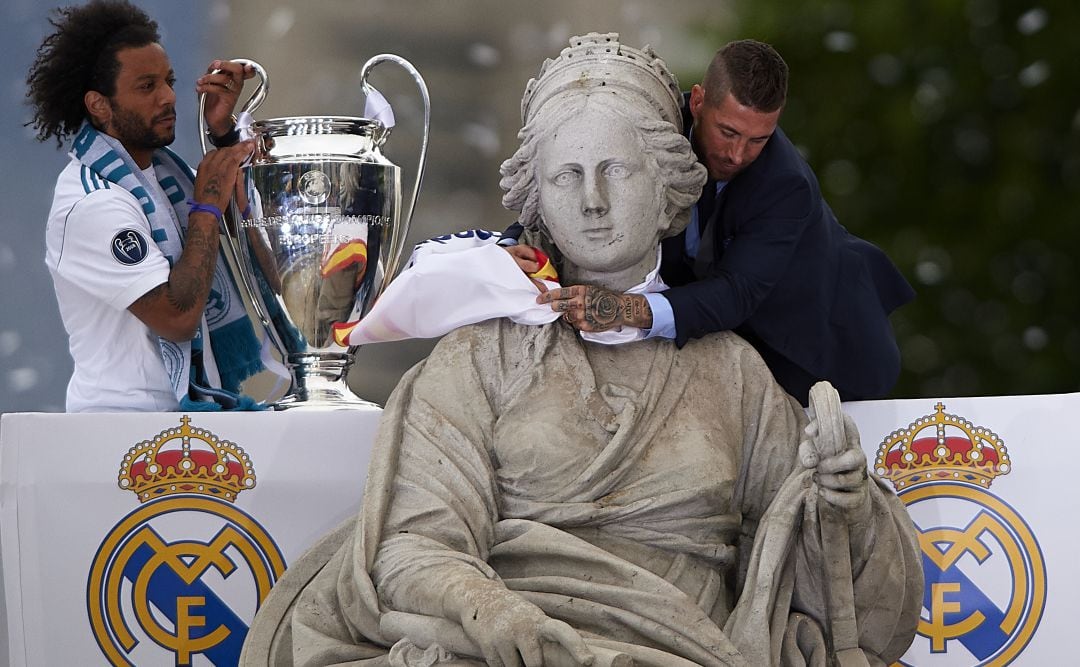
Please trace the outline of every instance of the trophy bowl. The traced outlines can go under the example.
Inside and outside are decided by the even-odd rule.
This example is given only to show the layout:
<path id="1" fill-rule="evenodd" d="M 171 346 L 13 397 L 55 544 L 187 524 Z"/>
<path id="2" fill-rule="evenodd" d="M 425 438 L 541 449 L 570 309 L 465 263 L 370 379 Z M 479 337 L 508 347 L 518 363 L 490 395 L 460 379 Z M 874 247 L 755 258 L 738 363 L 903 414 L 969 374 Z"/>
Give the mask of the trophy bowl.
<path id="1" fill-rule="evenodd" d="M 373 65 L 389 59 L 407 69 L 417 82 L 425 102 L 425 123 L 416 182 L 413 188 L 407 216 L 402 213 L 401 169 L 380 152 L 392 129 L 378 119 L 343 116 L 286 117 L 250 122 L 250 131 L 257 145 L 246 171 L 247 206 L 232 205 L 226 221 L 226 245 L 254 311 L 292 375 L 292 388 L 272 406 L 276 409 L 312 408 L 317 409 L 362 408 L 376 405 L 355 395 L 345 382 L 357 348 L 340 346 L 335 340 L 335 327 L 362 319 L 397 270 L 421 180 L 426 154 L 430 112 L 426 86 L 416 70 L 400 57 L 387 54 L 369 59 L 361 74 L 365 91 L 371 93 L 365 78 Z M 262 101 L 269 84 L 264 70 L 255 62 L 237 59 L 254 67 L 261 84 L 242 110 L 242 119 Z"/>

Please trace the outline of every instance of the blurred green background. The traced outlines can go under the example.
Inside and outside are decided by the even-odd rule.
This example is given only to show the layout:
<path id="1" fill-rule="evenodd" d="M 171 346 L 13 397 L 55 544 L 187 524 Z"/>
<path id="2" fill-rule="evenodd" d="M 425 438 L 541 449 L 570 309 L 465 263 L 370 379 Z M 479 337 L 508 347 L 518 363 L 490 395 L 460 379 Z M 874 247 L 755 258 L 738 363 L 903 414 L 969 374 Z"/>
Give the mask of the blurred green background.
<path id="1" fill-rule="evenodd" d="M 817 0 L 781 4 L 740 0 L 700 28 L 706 39 L 719 44 L 734 38 L 752 37 L 773 43 L 791 67 L 790 96 L 780 124 L 815 168 L 827 200 L 847 229 L 884 247 L 918 291 L 916 300 L 893 315 L 904 366 L 894 397 L 1059 393 L 1080 388 L 1080 298 L 1075 291 L 1080 243 L 1080 135 L 1080 4 L 1066 0 L 1034 3 L 1020 0 L 926 0 L 909 2 Z"/>

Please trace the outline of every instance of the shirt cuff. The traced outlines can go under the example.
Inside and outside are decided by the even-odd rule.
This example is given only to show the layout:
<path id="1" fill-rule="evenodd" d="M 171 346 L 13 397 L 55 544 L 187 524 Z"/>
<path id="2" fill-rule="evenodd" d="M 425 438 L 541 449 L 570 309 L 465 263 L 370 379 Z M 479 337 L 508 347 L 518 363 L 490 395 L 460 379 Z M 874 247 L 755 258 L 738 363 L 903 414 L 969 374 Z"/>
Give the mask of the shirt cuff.
<path id="1" fill-rule="evenodd" d="M 673 312 L 669 301 L 659 293 L 648 293 L 644 295 L 649 304 L 652 314 L 652 327 L 645 332 L 645 338 L 654 338 L 659 337 L 673 340 L 676 336 L 676 331 Z"/>

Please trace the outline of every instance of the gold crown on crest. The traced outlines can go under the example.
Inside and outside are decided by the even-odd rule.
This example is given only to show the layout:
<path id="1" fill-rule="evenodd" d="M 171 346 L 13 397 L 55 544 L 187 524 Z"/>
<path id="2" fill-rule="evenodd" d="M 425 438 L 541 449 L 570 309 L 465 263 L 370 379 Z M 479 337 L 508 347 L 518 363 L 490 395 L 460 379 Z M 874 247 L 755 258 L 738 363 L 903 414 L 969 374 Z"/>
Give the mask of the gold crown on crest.
<path id="1" fill-rule="evenodd" d="M 172 494 L 200 494 L 233 502 L 241 491 L 255 487 L 256 480 L 250 458 L 238 445 L 229 441 L 221 440 L 205 429 L 192 428 L 190 416 L 184 415 L 179 428 L 166 429 L 153 439 L 140 442 L 127 452 L 120 468 L 118 484 L 121 489 L 133 491 L 142 503 Z"/>
<path id="2" fill-rule="evenodd" d="M 945 406 L 940 402 L 935 405 L 935 414 L 925 416 L 887 436 L 879 447 L 875 463 L 875 470 L 879 476 L 890 479 L 898 492 L 926 483 L 944 481 L 969 483 L 987 489 L 995 477 L 1010 473 L 1011 463 L 1002 439 L 987 428 L 975 425 L 962 417 L 944 412 Z"/>

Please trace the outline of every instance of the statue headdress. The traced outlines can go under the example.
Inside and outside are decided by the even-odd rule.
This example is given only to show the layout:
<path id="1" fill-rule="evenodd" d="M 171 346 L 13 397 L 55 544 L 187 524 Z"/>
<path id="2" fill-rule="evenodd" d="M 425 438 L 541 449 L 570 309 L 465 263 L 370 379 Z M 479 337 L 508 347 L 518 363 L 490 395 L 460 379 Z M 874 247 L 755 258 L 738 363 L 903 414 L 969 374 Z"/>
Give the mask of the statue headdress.
<path id="1" fill-rule="evenodd" d="M 682 95 L 676 78 L 648 45 L 640 50 L 620 43 L 618 33 L 590 33 L 584 36 L 573 37 L 557 58 L 545 60 L 537 77 L 529 80 L 521 104 L 522 123 L 527 124 L 545 104 L 562 92 L 578 89 L 582 90 L 606 88 L 616 92 L 620 89 L 627 90 L 656 108 L 662 117 L 682 132 Z"/>

